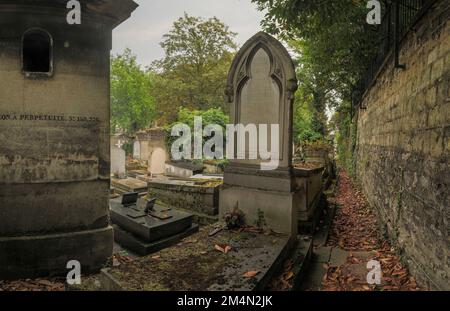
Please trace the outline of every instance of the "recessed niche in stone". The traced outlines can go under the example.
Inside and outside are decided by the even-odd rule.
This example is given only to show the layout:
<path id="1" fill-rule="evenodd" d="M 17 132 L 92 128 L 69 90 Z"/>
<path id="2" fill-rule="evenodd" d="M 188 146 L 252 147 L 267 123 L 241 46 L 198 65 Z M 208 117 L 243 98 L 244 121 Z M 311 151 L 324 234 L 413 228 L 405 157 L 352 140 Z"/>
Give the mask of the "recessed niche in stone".
<path id="1" fill-rule="evenodd" d="M 49 33 L 43 30 L 39 29 L 31 29 L 26 32 L 23 36 L 22 56 L 23 66 L 23 72 L 26 74 L 45 74 L 50 75 L 52 72 L 52 39 Z"/>

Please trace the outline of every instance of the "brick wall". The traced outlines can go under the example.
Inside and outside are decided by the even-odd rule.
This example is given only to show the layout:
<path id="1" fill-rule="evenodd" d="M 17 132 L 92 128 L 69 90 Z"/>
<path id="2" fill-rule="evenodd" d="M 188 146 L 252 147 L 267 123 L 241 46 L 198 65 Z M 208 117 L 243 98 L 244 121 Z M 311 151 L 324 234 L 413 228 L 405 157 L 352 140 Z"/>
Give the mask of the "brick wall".
<path id="1" fill-rule="evenodd" d="M 441 0 L 436 3 L 418 23 L 402 42 L 400 62 L 406 64 L 406 70 L 395 69 L 393 55 L 388 61 L 374 84 L 365 96 L 358 117 L 357 160 L 357 174 L 363 189 L 371 205 L 377 210 L 386 233 L 396 246 L 400 254 L 422 286 L 432 289 L 450 289 L 450 214 L 449 197 L 450 169 L 450 25 L 450 0 Z"/>

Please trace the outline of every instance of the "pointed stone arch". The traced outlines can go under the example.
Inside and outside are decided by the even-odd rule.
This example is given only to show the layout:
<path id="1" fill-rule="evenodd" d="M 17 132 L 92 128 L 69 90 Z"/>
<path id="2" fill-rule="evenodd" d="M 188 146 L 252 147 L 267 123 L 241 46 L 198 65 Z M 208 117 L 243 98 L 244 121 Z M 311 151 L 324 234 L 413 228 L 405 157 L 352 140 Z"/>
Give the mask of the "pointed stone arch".
<path id="1" fill-rule="evenodd" d="M 259 32 L 246 42 L 237 54 L 231 66 L 227 80 L 226 95 L 226 100 L 230 107 L 230 119 L 233 124 L 258 123 L 251 121 L 260 120 L 259 124 L 279 123 L 280 127 L 280 168 L 290 168 L 292 160 L 292 117 L 294 93 L 297 89 L 297 81 L 295 67 L 287 50 L 278 40 L 263 32 Z M 273 89 L 268 83 L 266 88 L 258 86 L 263 92 L 261 96 L 253 90 L 248 95 L 245 91 L 254 77 L 253 72 L 255 59 L 261 62 L 261 57 L 266 58 L 266 63 L 262 62 L 258 66 L 266 66 L 268 79 L 273 83 Z M 256 113 L 251 117 L 246 119 L 244 102 Z M 246 161 L 246 163 L 257 165 L 257 161 Z M 280 97 L 276 100 L 272 99 L 275 95 Z M 260 106 L 254 103 L 260 100 Z M 277 108 L 271 104 L 277 102 Z M 262 113 L 267 110 L 266 116 Z M 244 161 L 234 161 L 238 163 Z M 271 88 L 273 92 L 269 92 Z"/>

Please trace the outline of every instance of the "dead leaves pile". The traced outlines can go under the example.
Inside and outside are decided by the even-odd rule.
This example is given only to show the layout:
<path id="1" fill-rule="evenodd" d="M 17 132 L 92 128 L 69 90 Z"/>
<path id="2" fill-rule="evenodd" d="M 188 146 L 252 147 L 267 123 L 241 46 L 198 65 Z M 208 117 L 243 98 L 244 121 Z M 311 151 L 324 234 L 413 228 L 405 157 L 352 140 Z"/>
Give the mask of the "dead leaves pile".
<path id="1" fill-rule="evenodd" d="M 337 210 L 328 245 L 351 251 L 372 251 L 374 255 L 369 258 L 358 258 L 351 252 L 345 264 L 339 267 L 326 265 L 326 273 L 323 278 L 323 290 L 328 291 L 370 291 L 374 290 L 389 291 L 415 291 L 420 290 L 414 278 L 409 273 L 408 269 L 402 265 L 399 258 L 396 254 L 395 249 L 391 247 L 387 241 L 379 241 L 378 237 L 376 217 L 369 209 L 364 197 L 353 185 L 349 177 L 344 171 L 339 174 L 340 181 L 336 201 L 340 206 Z M 366 278 L 369 271 L 366 267 L 367 262 L 372 259 L 381 262 L 382 276 L 381 285 L 368 285 Z"/>
<path id="2" fill-rule="evenodd" d="M 343 249 L 348 250 L 372 250 L 376 247 L 378 239 L 377 230 L 376 217 L 369 208 L 363 194 L 353 187 L 352 183 L 349 177 L 346 173 L 342 172 L 340 175 L 337 195 L 335 199 L 339 207 L 336 211 L 336 215 L 333 224 L 328 244 L 330 246 L 338 246 Z"/>
<path id="3" fill-rule="evenodd" d="M 32 280 L 29 279 L 25 280 L 21 280 L 8 282 L 6 281 L 0 281 L 0 291 L 65 291 L 65 283 L 54 280 L 44 279 L 38 279 Z"/>
<path id="4" fill-rule="evenodd" d="M 290 259 L 284 263 L 283 272 L 277 277 L 272 279 L 271 284 L 270 282 L 268 290 L 275 291 L 288 291 L 292 289 L 293 287 L 293 283 L 295 274 L 294 274 L 293 270 L 294 264 L 294 259 Z"/>

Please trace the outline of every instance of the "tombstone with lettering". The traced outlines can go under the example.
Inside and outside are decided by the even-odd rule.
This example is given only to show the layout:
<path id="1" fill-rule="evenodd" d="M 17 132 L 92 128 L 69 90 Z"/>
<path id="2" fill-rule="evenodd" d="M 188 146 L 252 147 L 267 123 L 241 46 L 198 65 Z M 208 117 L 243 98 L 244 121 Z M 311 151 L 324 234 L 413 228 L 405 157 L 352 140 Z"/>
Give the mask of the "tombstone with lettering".
<path id="1" fill-rule="evenodd" d="M 240 150 L 237 146 L 241 144 L 236 136 L 233 159 L 226 168 L 224 174 L 224 185 L 220 194 L 220 214 L 222 218 L 237 207 L 244 213 L 247 225 L 264 224 L 278 232 L 295 234 L 297 229 L 296 210 L 298 189 L 296 189 L 292 166 L 292 138 L 293 106 L 294 94 L 297 89 L 297 82 L 295 69 L 289 53 L 280 42 L 266 33 L 260 32 L 246 42 L 234 59 L 229 73 L 226 94 L 231 113 L 230 117 L 232 124 L 252 127 L 253 124 L 259 131 L 257 137 L 247 137 L 244 150 Z M 269 161 L 266 155 L 261 156 L 261 149 L 276 151 L 277 155 L 272 160 L 279 163 L 272 167 L 264 167 Z M 261 141 L 263 133 L 260 129 L 260 125 L 267 125 L 267 149 Z M 272 131 L 271 125 L 278 125 L 279 132 L 277 137 L 276 130 Z M 278 144 L 271 145 L 275 138 Z"/>
<path id="2" fill-rule="evenodd" d="M 128 18 L 137 7 L 136 2 L 129 0 L 88 0 L 71 3 L 81 3 L 81 10 L 77 10 L 76 5 L 68 9 L 68 0 L 39 1 L 33 0 L 0 0 L 0 117 L 0 218 L 0 279 L 9 278 L 43 276 L 50 274 L 68 274 L 67 263 L 74 260 L 80 262 L 83 274 L 100 269 L 112 254 L 113 246 L 113 230 L 109 223 L 108 197 L 110 185 L 110 57 L 112 30 Z M 70 22 L 74 19 L 69 14 L 78 15 L 80 24 Z"/>

